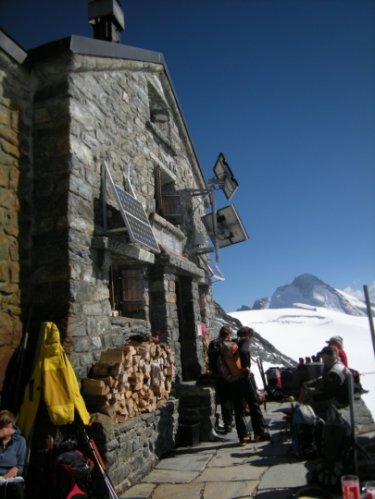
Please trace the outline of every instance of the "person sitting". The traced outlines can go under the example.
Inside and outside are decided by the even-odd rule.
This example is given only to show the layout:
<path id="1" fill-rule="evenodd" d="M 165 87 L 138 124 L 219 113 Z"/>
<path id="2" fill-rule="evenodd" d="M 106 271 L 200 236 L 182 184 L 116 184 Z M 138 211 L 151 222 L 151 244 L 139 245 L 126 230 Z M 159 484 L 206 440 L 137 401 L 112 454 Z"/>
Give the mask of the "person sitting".
<path id="1" fill-rule="evenodd" d="M 324 367 L 322 376 L 313 380 L 304 383 L 302 392 L 300 396 L 300 402 L 311 406 L 317 415 L 325 420 L 327 411 L 332 405 L 339 409 L 349 406 L 349 393 L 348 378 L 346 368 L 339 360 L 337 347 L 328 346 L 323 348 L 320 354 Z"/>
<path id="2" fill-rule="evenodd" d="M 340 360 L 345 367 L 348 367 L 348 360 L 347 355 L 343 347 L 343 338 L 340 336 L 334 336 L 329 339 L 329 340 L 325 342 L 330 346 L 336 347 L 338 351 L 338 356 Z"/>
<path id="3" fill-rule="evenodd" d="M 23 499 L 24 495 L 24 484 L 21 478 L 22 476 L 26 454 L 26 441 L 15 424 L 16 419 L 13 413 L 7 410 L 0 410 L 0 452 L 1 456 L 0 461 L 0 499 Z"/>
<path id="4" fill-rule="evenodd" d="M 340 336 L 334 336 L 329 339 L 326 343 L 330 346 L 336 347 L 338 350 L 338 354 L 339 358 L 345 367 L 348 367 L 348 357 L 345 350 L 344 351 L 343 338 Z M 351 368 L 349 368 L 353 376 L 354 390 L 355 393 L 368 393 L 368 391 L 363 388 L 360 381 L 360 375 L 358 371 Z"/>

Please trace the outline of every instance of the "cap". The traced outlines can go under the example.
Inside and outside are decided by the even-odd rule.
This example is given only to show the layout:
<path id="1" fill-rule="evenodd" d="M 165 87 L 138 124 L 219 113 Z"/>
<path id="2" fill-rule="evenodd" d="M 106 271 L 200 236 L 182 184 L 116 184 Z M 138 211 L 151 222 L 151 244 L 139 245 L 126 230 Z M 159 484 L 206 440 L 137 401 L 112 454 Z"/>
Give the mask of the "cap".
<path id="1" fill-rule="evenodd" d="M 340 336 L 333 336 L 335 337 L 331 337 L 326 343 L 330 344 L 331 343 L 337 343 L 341 349 L 342 347 L 343 349 L 343 338 Z"/>
<path id="2" fill-rule="evenodd" d="M 246 326 L 243 326 L 239 328 L 237 332 L 237 336 L 240 337 L 248 336 L 250 337 L 254 335 L 255 331 L 251 328 Z"/>
<path id="3" fill-rule="evenodd" d="M 330 356 L 337 356 L 337 350 L 335 348 L 328 346 L 326 347 L 325 347 L 321 350 L 320 354 L 322 354 Z"/>

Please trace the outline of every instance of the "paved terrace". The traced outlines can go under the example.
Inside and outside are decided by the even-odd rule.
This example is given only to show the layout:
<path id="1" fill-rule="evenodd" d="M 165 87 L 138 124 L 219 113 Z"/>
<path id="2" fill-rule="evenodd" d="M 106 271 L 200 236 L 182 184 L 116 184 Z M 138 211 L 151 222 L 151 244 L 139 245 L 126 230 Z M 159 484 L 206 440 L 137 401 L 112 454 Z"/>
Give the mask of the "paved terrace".
<path id="1" fill-rule="evenodd" d="M 236 431 L 210 442 L 202 442 L 196 446 L 176 448 L 172 453 L 160 461 L 156 467 L 138 484 L 130 488 L 121 498 L 131 499 L 243 499 L 247 498 L 268 499 L 281 499 L 301 497 L 339 499 L 341 495 L 313 491 L 302 493 L 307 484 L 307 474 L 313 462 L 296 460 L 290 457 L 291 443 L 290 432 L 283 413 L 280 409 L 291 407 L 291 403 L 268 402 L 264 414 L 269 426 L 272 438 L 271 442 L 250 443 L 245 447 L 239 447 Z M 370 466 L 372 466 L 375 450 L 375 427 L 370 413 L 361 399 L 355 401 L 356 442 L 372 452 Z M 375 479 L 375 470 L 372 479 Z M 359 461 L 363 458 L 359 455 Z"/>

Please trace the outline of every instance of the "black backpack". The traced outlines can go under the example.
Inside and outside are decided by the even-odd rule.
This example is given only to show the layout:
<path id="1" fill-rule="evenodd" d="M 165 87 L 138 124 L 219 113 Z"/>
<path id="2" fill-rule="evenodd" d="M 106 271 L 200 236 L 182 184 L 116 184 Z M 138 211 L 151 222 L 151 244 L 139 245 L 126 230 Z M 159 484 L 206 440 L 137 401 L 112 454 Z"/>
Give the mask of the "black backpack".
<path id="1" fill-rule="evenodd" d="M 340 477 L 346 473 L 354 473 L 355 471 L 353 439 L 352 438 L 350 425 L 335 407 L 331 406 L 327 413 L 327 417 L 322 436 L 322 441 L 320 458 L 314 469 L 310 474 L 309 480 L 319 484 L 325 488 L 338 491 L 340 488 Z"/>
<path id="2" fill-rule="evenodd" d="M 208 366 L 210 371 L 214 374 L 218 374 L 218 363 L 220 356 L 220 348 L 219 341 L 218 339 L 214 339 L 209 343 L 208 348 Z"/>
<path id="3" fill-rule="evenodd" d="M 312 407 L 308 405 L 301 404 L 294 407 L 291 416 L 291 425 L 292 449 L 294 457 L 301 459 L 312 459 L 318 456 L 320 449 L 322 434 L 324 426 L 324 421 L 316 415 Z"/>

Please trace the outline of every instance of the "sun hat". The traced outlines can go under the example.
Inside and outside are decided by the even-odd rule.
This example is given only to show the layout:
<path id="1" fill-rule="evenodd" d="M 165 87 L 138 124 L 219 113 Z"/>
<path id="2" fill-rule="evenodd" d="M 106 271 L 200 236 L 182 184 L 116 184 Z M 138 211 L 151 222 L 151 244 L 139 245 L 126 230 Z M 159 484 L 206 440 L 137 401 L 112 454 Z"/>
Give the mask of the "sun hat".
<path id="1" fill-rule="evenodd" d="M 335 337 L 331 337 L 326 343 L 330 344 L 331 343 L 337 343 L 341 349 L 342 347 L 343 349 L 343 338 L 340 336 L 333 336 Z"/>

